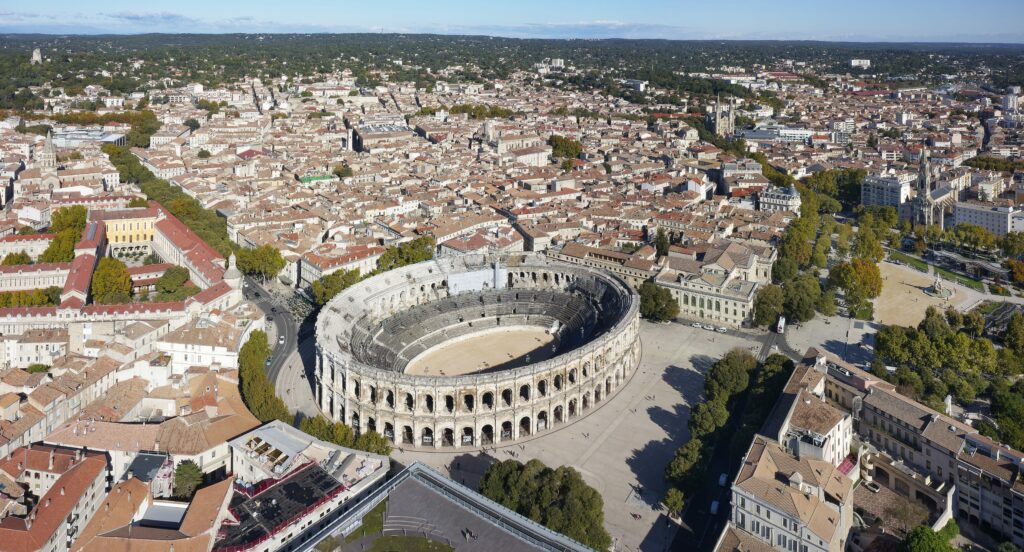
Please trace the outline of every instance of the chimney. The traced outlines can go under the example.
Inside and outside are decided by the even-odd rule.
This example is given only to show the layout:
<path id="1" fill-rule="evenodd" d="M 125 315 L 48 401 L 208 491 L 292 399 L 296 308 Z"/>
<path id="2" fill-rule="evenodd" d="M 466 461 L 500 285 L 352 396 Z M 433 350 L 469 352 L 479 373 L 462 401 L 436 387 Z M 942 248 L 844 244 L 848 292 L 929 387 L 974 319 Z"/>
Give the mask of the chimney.
<path id="1" fill-rule="evenodd" d="M 48 468 L 49 470 L 53 470 L 54 466 L 54 461 L 55 453 L 54 449 L 51 448 L 49 454 L 48 464 Z"/>

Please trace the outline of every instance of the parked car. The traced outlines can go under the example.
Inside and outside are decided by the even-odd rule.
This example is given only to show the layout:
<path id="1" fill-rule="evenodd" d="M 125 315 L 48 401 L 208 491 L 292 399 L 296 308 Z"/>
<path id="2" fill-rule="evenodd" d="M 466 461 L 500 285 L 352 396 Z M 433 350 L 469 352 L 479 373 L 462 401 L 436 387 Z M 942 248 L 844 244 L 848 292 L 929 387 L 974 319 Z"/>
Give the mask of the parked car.
<path id="1" fill-rule="evenodd" d="M 728 481 L 728 477 L 727 473 L 722 472 L 724 473 L 721 473 L 719 478 L 718 483 L 720 486 L 725 487 L 726 486 Z"/>
<path id="2" fill-rule="evenodd" d="M 714 331 L 715 327 L 713 325 L 709 324 L 705 324 L 704 326 L 703 324 L 703 328 L 707 330 Z"/>
<path id="3" fill-rule="evenodd" d="M 718 327 L 714 330 L 718 333 L 724 334 L 727 333 L 727 329 L 724 327 Z"/>
<path id="4" fill-rule="evenodd" d="M 881 489 L 877 482 L 871 481 L 867 481 L 863 484 L 865 488 L 873 493 L 879 493 Z"/>
<path id="5" fill-rule="evenodd" d="M 278 341 L 279 344 L 283 344 L 285 343 L 285 339 L 284 335 L 280 335 Z"/>
<path id="6" fill-rule="evenodd" d="M 697 322 L 693 322 L 691 325 L 692 327 L 697 328 L 699 329 L 703 327 L 701 323 Z"/>
<path id="7" fill-rule="evenodd" d="M 710 511 L 711 515 L 715 515 L 718 513 L 719 505 L 719 501 L 715 500 L 711 502 Z"/>

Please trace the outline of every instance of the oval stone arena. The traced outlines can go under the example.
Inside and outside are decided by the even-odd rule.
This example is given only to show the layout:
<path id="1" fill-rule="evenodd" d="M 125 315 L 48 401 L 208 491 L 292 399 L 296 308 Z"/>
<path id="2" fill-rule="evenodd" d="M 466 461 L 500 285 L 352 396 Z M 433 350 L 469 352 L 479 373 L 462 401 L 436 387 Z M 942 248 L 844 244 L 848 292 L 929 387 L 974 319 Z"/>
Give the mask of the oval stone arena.
<path id="1" fill-rule="evenodd" d="M 559 262 L 534 252 L 494 256 L 472 255 L 446 257 L 397 269 L 363 281 L 342 292 L 323 308 L 316 323 L 317 364 L 315 388 L 322 412 L 361 431 L 378 431 L 402 447 L 478 447 L 511 442 L 558 428 L 600 406 L 626 382 L 640 360 L 639 297 L 621 278 L 602 270 Z"/>

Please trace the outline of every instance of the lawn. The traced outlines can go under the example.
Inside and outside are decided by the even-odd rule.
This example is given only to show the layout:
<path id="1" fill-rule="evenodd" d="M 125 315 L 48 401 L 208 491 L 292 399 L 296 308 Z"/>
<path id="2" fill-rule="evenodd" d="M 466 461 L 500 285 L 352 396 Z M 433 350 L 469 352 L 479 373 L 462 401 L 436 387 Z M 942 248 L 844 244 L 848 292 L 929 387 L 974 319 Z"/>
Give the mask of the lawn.
<path id="1" fill-rule="evenodd" d="M 358 529 L 347 536 L 345 540 L 346 543 L 357 540 L 367 535 L 380 534 L 383 529 L 384 513 L 386 508 L 387 500 L 384 500 L 372 510 L 364 516 L 362 524 Z"/>
<path id="2" fill-rule="evenodd" d="M 984 286 L 982 282 L 957 273 L 955 273 L 946 269 L 935 266 L 934 270 L 944 278 L 944 279 L 957 282 L 978 291 L 984 291 Z"/>
<path id="3" fill-rule="evenodd" d="M 373 541 L 372 545 L 368 548 L 368 552 L 448 552 L 454 549 L 446 544 L 428 539 L 423 537 L 405 536 L 382 536 Z"/>
<path id="4" fill-rule="evenodd" d="M 915 257 L 913 257 L 897 251 L 890 251 L 889 254 L 890 259 L 899 261 L 920 271 L 924 272 L 928 272 L 928 264 L 924 261 Z"/>

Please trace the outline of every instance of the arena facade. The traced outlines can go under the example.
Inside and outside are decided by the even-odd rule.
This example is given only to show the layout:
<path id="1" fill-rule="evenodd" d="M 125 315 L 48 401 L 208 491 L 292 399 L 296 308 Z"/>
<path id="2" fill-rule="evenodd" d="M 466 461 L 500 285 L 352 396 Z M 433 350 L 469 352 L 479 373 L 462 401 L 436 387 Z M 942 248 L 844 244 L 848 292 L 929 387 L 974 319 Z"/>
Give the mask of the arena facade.
<path id="1" fill-rule="evenodd" d="M 316 324 L 317 361 L 316 382 L 317 399 L 323 412 L 359 431 L 379 431 L 400 446 L 433 447 L 476 447 L 515 441 L 571 423 L 609 399 L 628 379 L 640 360 L 639 297 L 623 279 L 599 269 L 565 263 L 534 253 L 445 257 L 397 269 L 364 281 L 345 290 L 324 307 Z"/>

